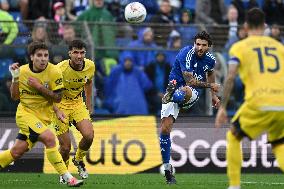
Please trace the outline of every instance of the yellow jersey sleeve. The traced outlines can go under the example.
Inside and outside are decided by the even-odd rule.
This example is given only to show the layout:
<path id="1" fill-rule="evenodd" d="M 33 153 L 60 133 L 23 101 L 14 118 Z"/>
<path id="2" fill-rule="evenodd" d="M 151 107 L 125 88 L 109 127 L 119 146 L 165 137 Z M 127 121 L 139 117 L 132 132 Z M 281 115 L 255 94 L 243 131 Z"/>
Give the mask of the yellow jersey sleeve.
<path id="1" fill-rule="evenodd" d="M 233 45 L 229 51 L 229 53 L 230 59 L 238 61 L 239 63 L 243 62 L 243 52 L 242 43 L 238 42 L 234 44 Z"/>
<path id="2" fill-rule="evenodd" d="M 54 66 L 52 72 L 51 76 L 50 89 L 53 91 L 55 91 L 63 88 L 64 87 L 63 82 L 63 76 L 61 70 L 56 66 Z"/>

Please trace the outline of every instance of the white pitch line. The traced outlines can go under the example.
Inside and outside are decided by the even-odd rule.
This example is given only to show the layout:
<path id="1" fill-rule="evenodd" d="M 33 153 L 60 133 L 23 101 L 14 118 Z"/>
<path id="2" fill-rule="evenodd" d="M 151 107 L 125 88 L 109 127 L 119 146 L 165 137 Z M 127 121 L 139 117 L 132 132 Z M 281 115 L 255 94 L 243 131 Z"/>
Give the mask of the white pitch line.
<path id="1" fill-rule="evenodd" d="M 254 182 L 244 181 L 246 182 L 242 182 L 240 183 L 249 184 L 257 184 L 270 185 L 284 185 L 284 183 L 276 183 L 262 182 Z"/>

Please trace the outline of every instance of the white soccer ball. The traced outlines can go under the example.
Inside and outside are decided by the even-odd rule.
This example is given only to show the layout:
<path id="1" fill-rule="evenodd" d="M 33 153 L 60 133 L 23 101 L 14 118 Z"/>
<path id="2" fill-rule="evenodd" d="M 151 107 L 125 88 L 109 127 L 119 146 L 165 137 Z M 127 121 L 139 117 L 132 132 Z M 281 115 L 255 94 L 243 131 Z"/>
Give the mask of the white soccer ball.
<path id="1" fill-rule="evenodd" d="M 138 2 L 133 2 L 131 3 L 130 3 L 125 7 L 124 14 L 126 21 L 130 23 L 140 23 L 144 21 L 146 17 L 147 13 L 146 9 L 144 5 Z"/>

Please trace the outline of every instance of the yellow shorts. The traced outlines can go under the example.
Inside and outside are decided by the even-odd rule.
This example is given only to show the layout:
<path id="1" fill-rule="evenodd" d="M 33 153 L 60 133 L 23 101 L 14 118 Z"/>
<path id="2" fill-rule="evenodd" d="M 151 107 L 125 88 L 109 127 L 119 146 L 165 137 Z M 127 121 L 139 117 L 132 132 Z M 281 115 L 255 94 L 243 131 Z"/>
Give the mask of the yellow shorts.
<path id="1" fill-rule="evenodd" d="M 271 142 L 284 138 L 284 112 L 282 111 L 261 111 L 251 107 L 248 103 L 244 103 L 240 108 L 232 119 L 232 122 L 235 127 L 240 127 L 243 132 L 251 139 L 255 139 L 264 132 L 267 132 L 268 136 L 268 141 Z"/>
<path id="2" fill-rule="evenodd" d="M 81 103 L 77 105 L 72 109 L 64 109 L 64 107 L 60 105 L 57 105 L 60 110 L 63 111 L 66 117 L 65 119 L 65 123 L 63 123 L 59 120 L 56 117 L 55 120 L 54 126 L 56 133 L 57 136 L 67 132 L 69 130 L 69 126 L 73 126 L 72 125 L 76 126 L 77 123 L 83 120 L 91 120 L 89 112 L 85 104 L 83 103 Z"/>
<path id="3" fill-rule="evenodd" d="M 16 115 L 16 123 L 19 128 L 19 135 L 18 133 L 17 139 L 23 140 L 27 141 L 29 145 L 29 149 L 31 149 L 36 142 L 37 142 L 38 136 L 48 129 L 47 122 L 46 122 L 42 120 L 33 113 L 26 111 L 23 108 L 19 107 L 18 107 Z"/>

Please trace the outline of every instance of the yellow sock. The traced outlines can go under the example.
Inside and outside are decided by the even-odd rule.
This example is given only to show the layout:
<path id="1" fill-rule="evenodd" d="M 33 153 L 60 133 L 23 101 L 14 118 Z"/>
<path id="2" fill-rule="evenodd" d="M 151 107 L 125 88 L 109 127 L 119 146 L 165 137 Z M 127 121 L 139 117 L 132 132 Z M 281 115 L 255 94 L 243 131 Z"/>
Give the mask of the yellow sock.
<path id="1" fill-rule="evenodd" d="M 78 147 L 77 152 L 76 150 L 75 160 L 78 161 L 83 161 L 83 157 L 85 157 L 87 152 L 88 151 L 83 150 Z"/>
<path id="2" fill-rule="evenodd" d="M 60 153 L 59 152 L 57 146 L 55 147 L 46 149 L 46 151 L 47 157 L 49 161 L 59 174 L 62 175 L 67 172 L 67 169 L 65 164 Z"/>
<path id="3" fill-rule="evenodd" d="M 226 153 L 227 165 L 227 175 L 229 179 L 229 185 L 232 186 L 240 186 L 240 178 L 241 172 L 242 158 L 243 160 L 241 146 L 240 140 L 235 137 L 230 130 L 227 133 L 227 149 Z"/>
<path id="4" fill-rule="evenodd" d="M 6 150 L 1 153 L 0 154 L 0 165 L 3 169 L 4 168 L 14 161 L 14 159 L 11 154 L 10 150 Z"/>
<path id="5" fill-rule="evenodd" d="M 69 164 L 69 159 L 65 161 L 65 164 L 68 170 Z"/>
<path id="6" fill-rule="evenodd" d="M 277 160 L 279 166 L 282 171 L 284 172 L 284 144 L 280 144 L 274 147 L 273 148 L 273 152 Z"/>

